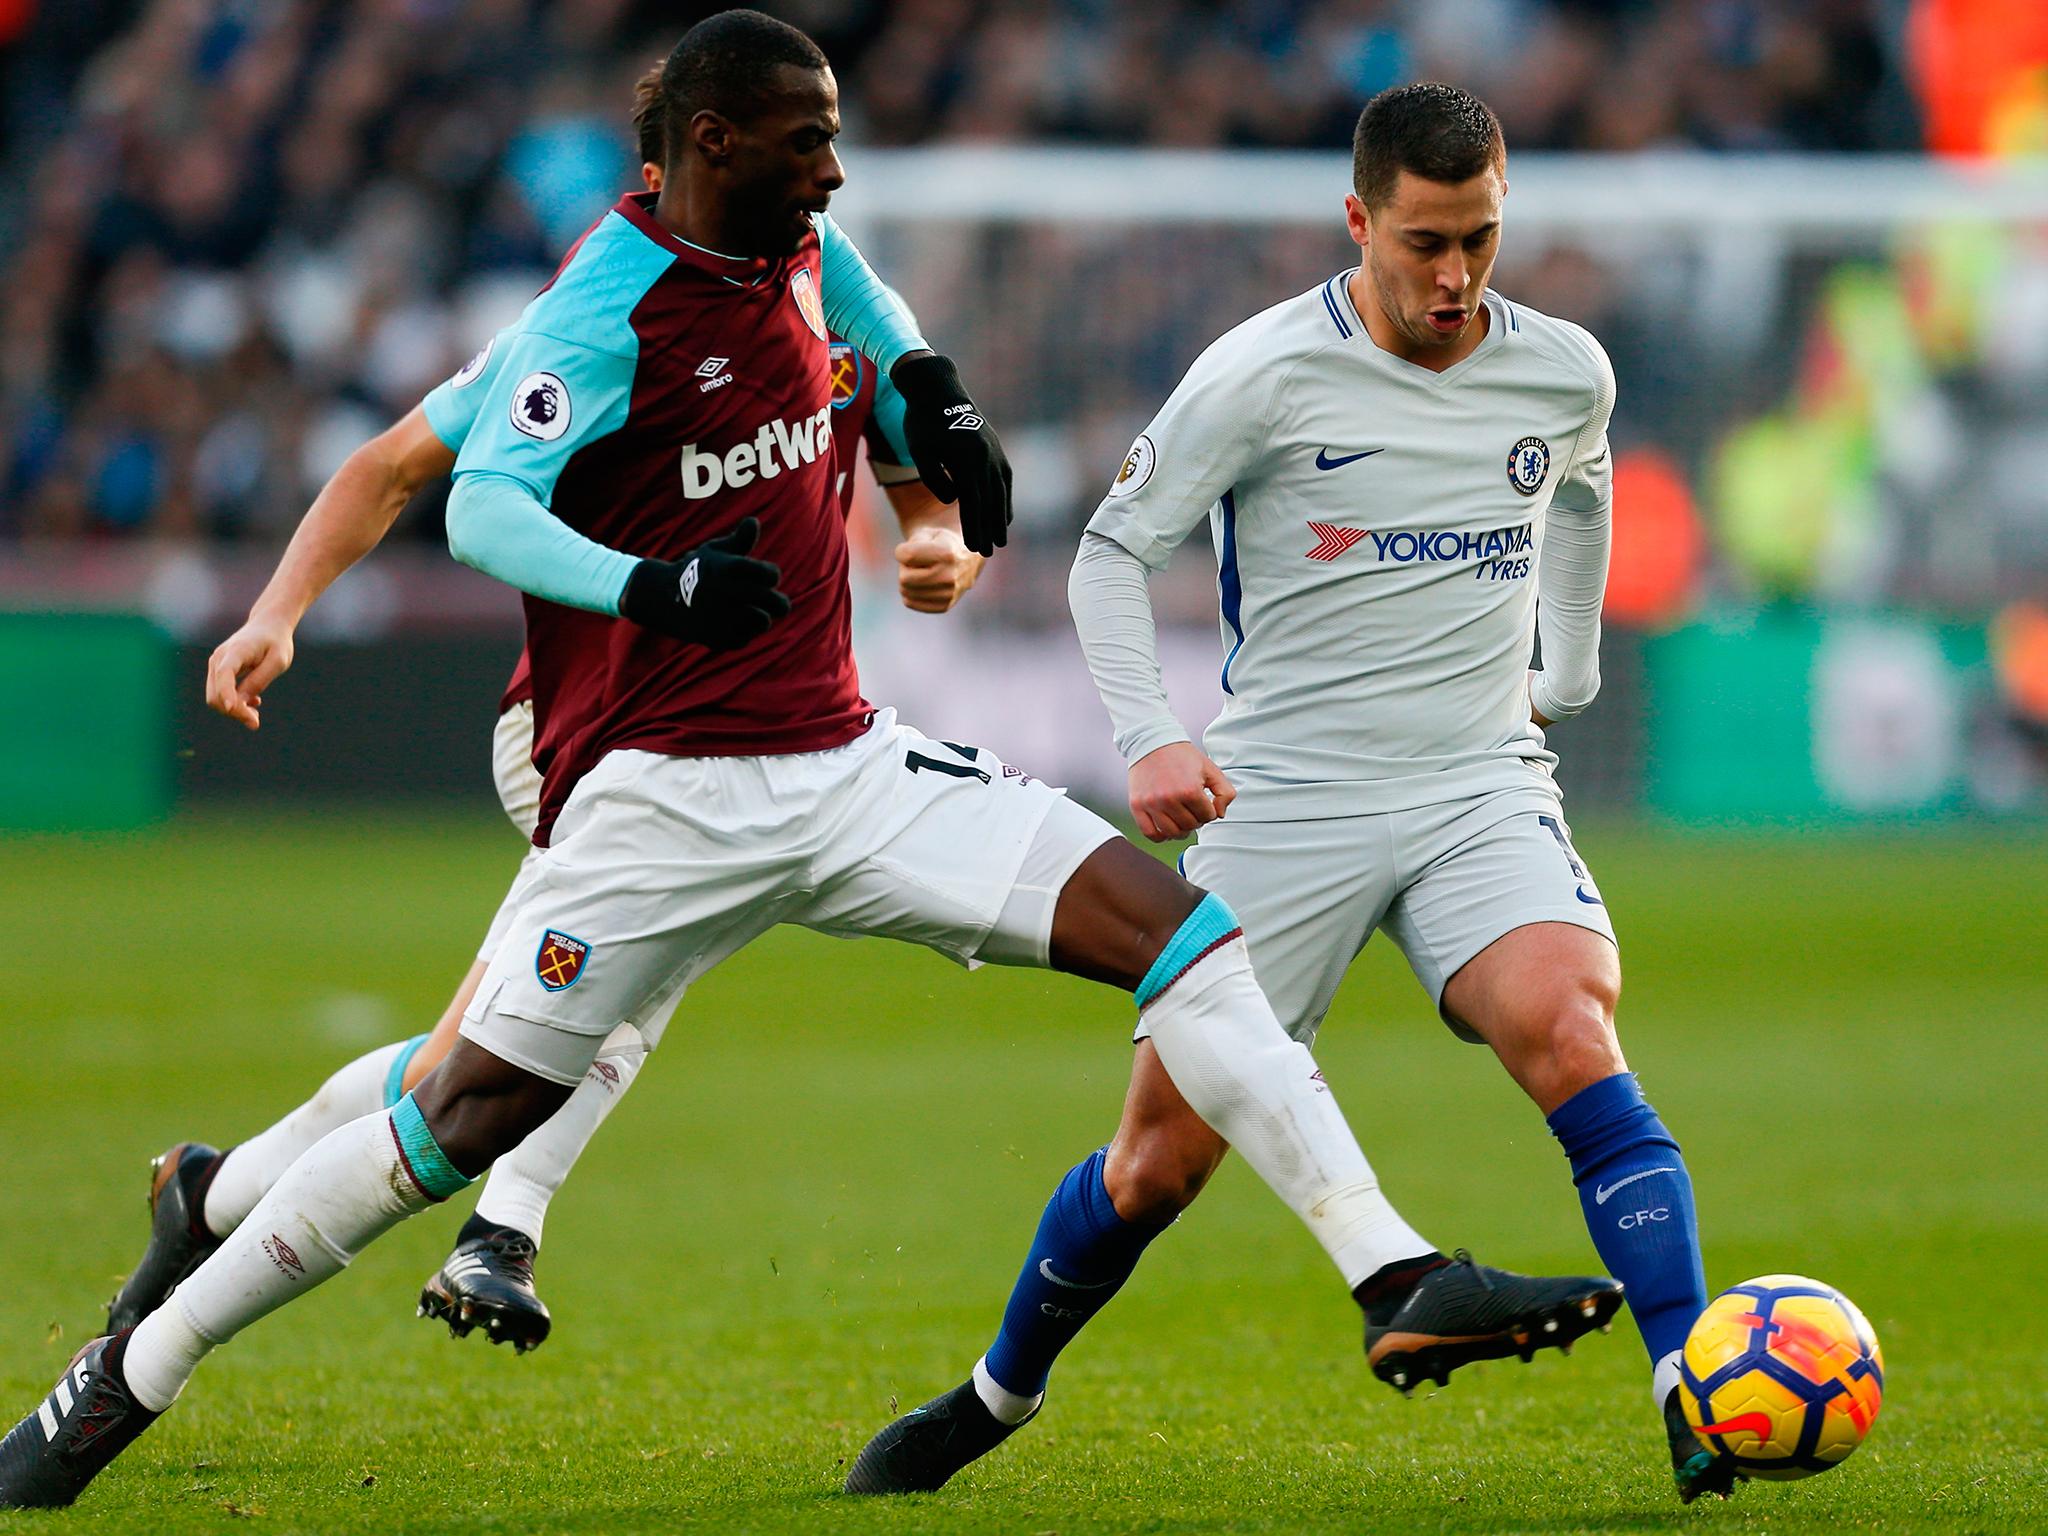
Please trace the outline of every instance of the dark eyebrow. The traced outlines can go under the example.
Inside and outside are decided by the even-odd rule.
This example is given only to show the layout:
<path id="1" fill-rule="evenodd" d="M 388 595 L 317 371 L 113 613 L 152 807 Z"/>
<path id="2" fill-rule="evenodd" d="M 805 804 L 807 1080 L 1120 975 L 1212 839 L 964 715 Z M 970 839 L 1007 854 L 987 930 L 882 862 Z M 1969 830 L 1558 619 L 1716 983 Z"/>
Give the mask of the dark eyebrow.
<path id="1" fill-rule="evenodd" d="M 1422 238 L 1448 241 L 1451 237 L 1438 230 L 1424 227 L 1406 227 L 1401 232 L 1404 238 L 1413 239 Z M 1500 227 L 1500 220 L 1493 220 L 1474 229 L 1461 238 L 1466 239 L 1487 235 L 1497 231 Z"/>

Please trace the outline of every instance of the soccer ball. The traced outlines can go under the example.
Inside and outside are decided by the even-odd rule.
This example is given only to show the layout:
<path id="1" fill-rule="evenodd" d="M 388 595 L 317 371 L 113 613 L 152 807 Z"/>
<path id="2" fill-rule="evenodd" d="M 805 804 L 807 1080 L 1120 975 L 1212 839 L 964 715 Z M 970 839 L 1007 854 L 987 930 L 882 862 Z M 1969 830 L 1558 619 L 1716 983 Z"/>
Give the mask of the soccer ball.
<path id="1" fill-rule="evenodd" d="M 1731 1456 L 1747 1476 L 1783 1480 L 1803 1478 L 1831 1468 L 1849 1456 L 1863 1440 L 1879 1412 L 1884 1382 L 1882 1352 L 1868 1321 L 1848 1298 L 1820 1281 L 1778 1273 L 1739 1284 L 1716 1296 L 1693 1326 L 1683 1348 L 1680 1401 L 1688 1422 L 1707 1449 Z"/>

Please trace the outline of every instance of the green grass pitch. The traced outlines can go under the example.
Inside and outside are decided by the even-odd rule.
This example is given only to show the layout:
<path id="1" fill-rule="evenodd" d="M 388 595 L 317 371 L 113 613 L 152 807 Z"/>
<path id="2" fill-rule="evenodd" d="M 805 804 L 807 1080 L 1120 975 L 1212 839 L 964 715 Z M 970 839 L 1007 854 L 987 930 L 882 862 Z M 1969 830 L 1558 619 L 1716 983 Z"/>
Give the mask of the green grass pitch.
<path id="1" fill-rule="evenodd" d="M 858 1504 L 834 1493 L 845 1461 L 889 1414 L 958 1381 L 986 1341 L 1052 1182 L 1112 1129 L 1127 1065 L 1128 1002 L 1060 977 L 990 970 L 971 976 L 913 949 L 777 933 L 701 985 L 556 1206 L 539 1270 L 556 1335 L 524 1360 L 413 1319 L 414 1298 L 461 1218 L 451 1209 L 409 1223 L 309 1300 L 261 1323 L 210 1360 L 179 1405 L 68 1514 L 0 1516 L 0 1531 L 617 1532 L 637 1530 L 899 1532 L 2018 1530 L 2048 1528 L 2042 1287 L 2048 1272 L 2048 975 L 2041 914 L 2048 848 L 2039 835 L 1744 840 L 1588 828 L 1580 836 L 1624 935 L 1623 1041 L 1694 1169 L 1713 1286 L 1780 1269 L 1825 1277 L 1859 1301 L 1885 1342 L 1891 1389 L 1870 1443 L 1842 1469 L 1800 1485 L 1748 1485 L 1731 1504 L 1682 1510 L 1673 1498 L 1633 1327 L 1536 1362 L 1468 1369 L 1446 1391 L 1405 1402 L 1367 1376 L 1353 1308 L 1307 1235 L 1233 1162 L 1060 1367 L 1042 1420 L 936 1497 Z M 502 823 L 391 810 L 284 819 L 203 818 L 134 839 L 0 841 L 5 1071 L 0 1074 L 0 1412 L 25 1413 L 86 1336 L 143 1236 L 146 1159 L 176 1138 L 241 1138 L 305 1095 L 340 1060 L 434 1019 L 515 864 Z M 1318 1054 L 1394 1197 L 1431 1237 L 1520 1269 L 1594 1266 L 1562 1156 L 1488 1054 L 1452 1040 L 1383 941 L 1354 970 Z"/>

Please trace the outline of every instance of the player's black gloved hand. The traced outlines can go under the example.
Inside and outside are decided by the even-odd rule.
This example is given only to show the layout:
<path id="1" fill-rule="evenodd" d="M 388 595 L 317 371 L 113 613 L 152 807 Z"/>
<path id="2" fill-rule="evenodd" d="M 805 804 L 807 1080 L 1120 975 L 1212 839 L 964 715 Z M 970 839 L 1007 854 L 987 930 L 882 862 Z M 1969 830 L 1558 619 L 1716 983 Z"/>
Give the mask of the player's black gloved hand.
<path id="1" fill-rule="evenodd" d="M 643 560 L 631 573 L 619 599 L 620 615 L 649 629 L 714 650 L 731 650 L 759 637 L 790 611 L 790 599 L 776 587 L 781 573 L 775 564 L 748 556 L 760 533 L 757 519 L 748 516 L 730 532 L 705 542 L 676 561 Z"/>
<path id="2" fill-rule="evenodd" d="M 968 548 L 986 557 L 1006 542 L 1011 515 L 1011 469 L 995 431 L 969 397 L 953 362 L 943 355 L 919 351 L 899 360 L 889 375 L 906 404 L 904 431 L 912 459 L 925 485 L 944 503 L 958 502 L 962 536 Z"/>

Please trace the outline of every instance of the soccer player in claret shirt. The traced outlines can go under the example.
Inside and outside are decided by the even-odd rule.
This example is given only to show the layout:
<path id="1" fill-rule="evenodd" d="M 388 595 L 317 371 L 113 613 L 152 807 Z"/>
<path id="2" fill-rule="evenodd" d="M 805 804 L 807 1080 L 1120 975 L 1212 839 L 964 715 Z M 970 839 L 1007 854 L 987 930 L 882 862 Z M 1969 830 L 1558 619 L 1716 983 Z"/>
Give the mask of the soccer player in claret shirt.
<path id="1" fill-rule="evenodd" d="M 1292 1038 L 1311 1043 L 1347 967 L 1376 928 L 1386 930 L 1459 1038 L 1488 1045 L 1545 1116 L 1568 1157 L 1594 1248 L 1621 1281 L 1652 1362 L 1652 1394 L 1681 1498 L 1730 1491 L 1735 1468 L 1702 1448 L 1677 1407 L 1679 1350 L 1706 1300 L 1691 1181 L 1677 1144 L 1628 1071 L 1614 1029 L 1620 966 L 1604 899 L 1570 838 L 1544 732 L 1593 700 L 1612 501 L 1607 431 L 1616 393 L 1607 356 L 1585 329 L 1510 302 L 1486 286 L 1500 246 L 1506 158 L 1499 123 L 1478 99 L 1444 84 L 1384 92 L 1358 120 L 1347 222 L 1363 264 L 1242 323 L 1203 353 L 1129 453 L 1085 532 L 1070 590 L 1083 648 L 1130 768 L 1130 805 L 1144 832 L 1162 840 L 1200 831 L 1184 868 L 1239 911 L 1261 982 Z M 1219 557 L 1226 705 L 1199 750 L 1175 717 L 1160 683 L 1146 578 L 1201 521 L 1211 522 Z M 1168 1222 L 1198 1194 L 1227 1149 L 1142 1050 L 1123 1122 L 1109 1150 L 1118 1212 Z M 1530 1335 L 1511 1286 L 1500 1287 L 1499 1325 L 1453 1339 L 1417 1322 L 1434 1290 L 1476 1267 L 1389 1250 L 1390 1278 L 1367 1293 L 1375 1371 L 1400 1387 L 1473 1358 L 1567 1338 L 1579 1323 Z M 1018 1396 L 1042 1392 L 1052 1360 L 1077 1329 L 1032 1311 L 1043 1286 L 1028 1263 L 981 1370 Z M 965 1459 L 914 1415 L 884 1429 L 858 1460 L 849 1484 L 874 1491 L 934 1487 Z M 1128 1242 L 1064 1236 L 1058 1273 L 1090 1281 L 1131 1272 Z M 1069 1229 L 1056 1196 L 1031 1255 Z M 1397 1260 L 1431 1267 L 1418 1286 Z M 1528 672 L 1539 628 L 1543 668 Z"/>
<path id="2" fill-rule="evenodd" d="M 256 729 L 263 693 L 290 667 L 296 625 L 336 577 L 376 546 L 416 491 L 449 471 L 498 372 L 496 339 L 402 420 L 354 453 L 319 495 L 246 623 L 217 648 L 208 665 L 208 704 Z M 175 1145 L 152 1164 L 150 1244 L 109 1308 L 108 1334 L 137 1324 L 232 1231 L 298 1156 L 328 1132 L 374 1110 L 390 1108 L 443 1058 L 523 889 L 515 882 L 465 979 L 433 1032 L 383 1046 L 338 1069 L 311 1098 L 258 1135 L 223 1152 L 197 1141 Z M 418 1309 L 461 1335 L 474 1329 L 523 1353 L 548 1337 L 552 1318 L 535 1290 L 533 1271 L 549 1204 L 606 1115 L 629 1088 L 667 1020 L 654 1018 L 616 1031 L 566 1105 L 515 1149 L 497 1160 L 450 1257 L 422 1289 Z M 888 379 L 852 346 L 833 338 L 832 425 L 843 517 L 854 502 L 851 468 L 864 439 L 872 472 L 888 496 L 904 537 L 895 549 L 900 600 L 914 611 L 945 613 L 972 587 L 982 562 L 959 537 L 957 515 L 923 486 L 900 434 L 904 403 Z M 492 770 L 502 806 L 524 838 L 534 831 L 541 781 L 533 765 L 533 704 L 527 661 L 522 649 L 494 734 Z M 646 187 L 661 188 L 665 109 L 659 63 L 638 82 L 633 119 Z"/>
<path id="3" fill-rule="evenodd" d="M 743 10 L 695 26 L 664 66 L 670 118 L 662 193 L 626 197 L 583 241 L 503 343 L 502 367 L 459 454 L 447 528 L 458 556 L 526 591 L 544 854 L 442 1065 L 400 1102 L 333 1131 L 302 1155 L 231 1235 L 134 1330 L 89 1343 L 51 1393 L 0 1441 L 0 1506 L 68 1504 L 175 1399 L 208 1351 L 343 1268 L 370 1240 L 466 1185 L 562 1106 L 620 1020 L 641 1024 L 713 965 L 777 922 L 920 943 L 956 958 L 1056 967 L 1131 990 L 1163 1068 L 1195 1113 L 1240 1152 L 1352 1277 L 1388 1217 L 1375 1180 L 1304 1045 L 1285 1036 L 1253 978 L 1241 932 L 1226 906 L 1130 845 L 1097 816 L 980 750 L 928 740 L 861 698 L 851 658 L 845 529 L 837 508 L 827 339 L 819 217 L 840 182 L 836 88 L 822 53 L 794 28 Z M 886 367 L 905 401 L 905 438 L 928 487 L 959 503 L 964 541 L 985 555 L 1007 538 L 1009 466 L 952 364 L 927 350 L 865 267 L 844 275 L 845 336 Z M 721 358 L 733 383 L 706 393 L 700 367 Z M 1010 1427 L 987 1413 L 958 1431 L 1001 1438 Z"/>

